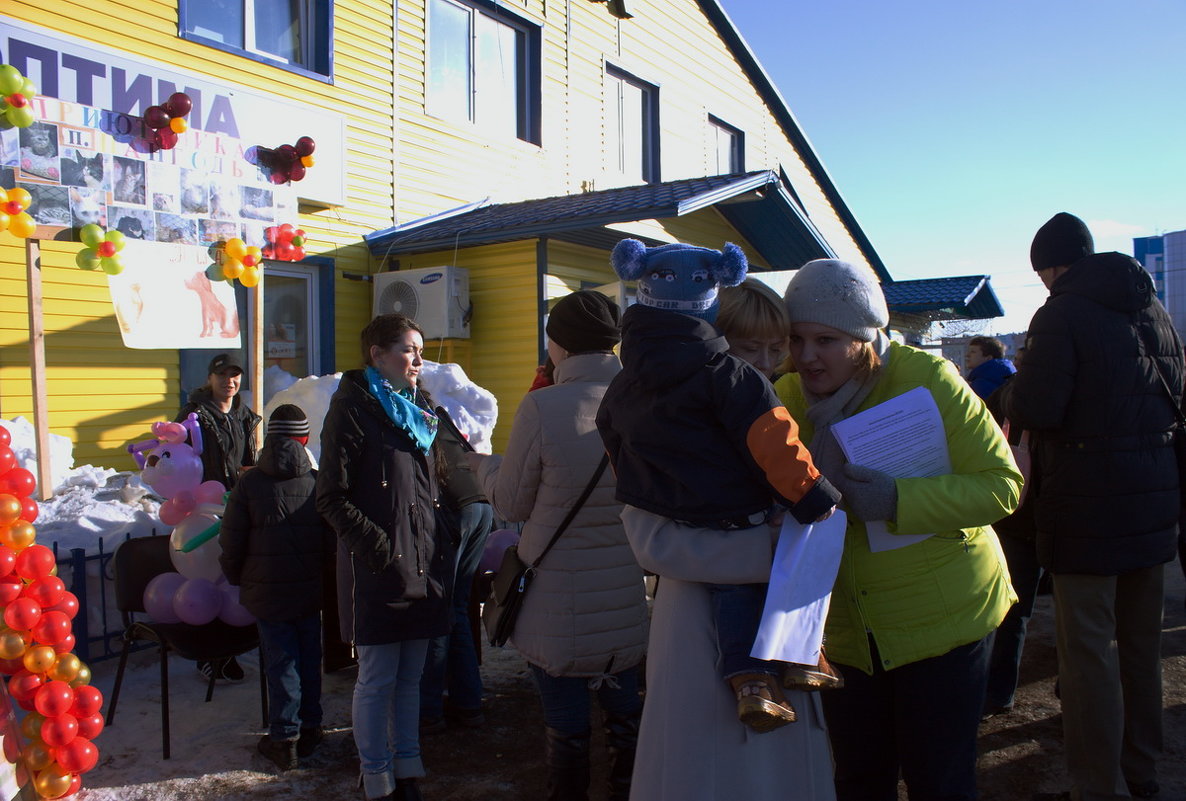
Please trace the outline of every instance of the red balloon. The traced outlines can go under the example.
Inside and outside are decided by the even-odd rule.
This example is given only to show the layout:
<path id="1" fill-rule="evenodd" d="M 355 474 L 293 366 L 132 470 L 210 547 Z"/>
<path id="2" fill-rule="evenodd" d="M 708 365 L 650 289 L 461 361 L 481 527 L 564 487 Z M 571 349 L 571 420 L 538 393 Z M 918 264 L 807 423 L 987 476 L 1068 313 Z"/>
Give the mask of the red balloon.
<path id="1" fill-rule="evenodd" d="M 55 645 L 66 637 L 71 635 L 72 622 L 63 612 L 52 611 L 42 614 L 41 618 L 31 630 L 34 640 L 42 644 Z"/>
<path id="2" fill-rule="evenodd" d="M 36 501 L 30 497 L 25 497 L 21 499 L 22 510 L 20 518 L 28 522 L 33 522 L 37 519 L 39 512 L 39 507 Z"/>
<path id="3" fill-rule="evenodd" d="M 265 229 L 265 237 L 268 242 L 275 243 L 279 235 L 280 229 L 276 226 L 270 226 Z"/>
<path id="4" fill-rule="evenodd" d="M 0 577 L 5 577 L 11 574 L 15 568 L 16 556 L 15 552 L 10 548 L 0 544 Z M 4 594 L 0 592 L 0 604 L 8 604 L 12 599 L 4 600 L 2 596 Z"/>
<path id="5" fill-rule="evenodd" d="M 103 241 L 97 248 L 98 255 L 102 257 L 109 258 L 115 255 L 117 251 L 117 248 L 115 243 L 111 241 Z"/>
<path id="6" fill-rule="evenodd" d="M 73 619 L 77 614 L 79 610 L 79 602 L 77 596 L 71 592 L 67 590 L 62 595 L 57 603 L 47 608 L 43 609 L 44 612 L 55 611 L 65 613 L 69 619 Z"/>
<path id="7" fill-rule="evenodd" d="M 279 185 L 288 182 L 289 178 L 286 170 L 273 170 L 270 176 L 270 179 L 273 184 Z"/>
<path id="8" fill-rule="evenodd" d="M 0 446 L 9 447 L 11 444 L 11 435 L 7 428 L 1 425 L 0 426 Z"/>
<path id="9" fill-rule="evenodd" d="M 282 162 L 294 162 L 298 160 L 299 156 L 294 146 L 288 144 L 284 144 L 277 148 L 275 152 L 278 158 Z"/>
<path id="10" fill-rule="evenodd" d="M 18 703 L 25 699 L 31 700 L 45 683 L 44 675 L 40 674 L 34 674 L 22 668 L 9 679 L 8 688 L 10 694 Z"/>
<path id="11" fill-rule="evenodd" d="M 81 787 L 82 780 L 80 775 L 76 774 L 73 774 L 69 788 L 61 798 L 65 798 L 73 795 L 78 792 Z"/>
<path id="12" fill-rule="evenodd" d="M 35 702 L 36 710 L 48 718 L 52 718 L 69 711 L 74 702 L 74 691 L 66 682 L 55 680 L 47 683 L 38 689 L 35 695 Z"/>
<path id="13" fill-rule="evenodd" d="M 301 181 L 306 175 L 306 167 L 298 161 L 298 162 L 293 163 L 289 169 L 289 179 L 292 181 Z"/>
<path id="14" fill-rule="evenodd" d="M 311 155 L 315 151 L 316 145 L 314 140 L 310 137 L 306 136 L 302 136 L 295 143 L 294 149 L 298 157 L 303 157 Z"/>
<path id="15" fill-rule="evenodd" d="M 24 585 L 19 576 L 11 573 L 0 578 L 0 606 L 8 605 L 19 597 L 23 589 Z"/>
<path id="16" fill-rule="evenodd" d="M 163 107 L 154 105 L 145 110 L 144 117 L 144 122 L 147 127 L 154 130 L 166 128 L 169 124 L 170 119 L 170 115 Z"/>
<path id="17" fill-rule="evenodd" d="M 84 773 L 93 768 L 97 763 L 99 755 L 98 749 L 87 739 L 77 735 L 73 740 L 63 747 L 56 749 L 55 756 L 57 761 L 65 771 L 72 773 Z"/>
<path id="18" fill-rule="evenodd" d="M 74 697 L 72 706 L 68 711 L 80 720 L 99 714 L 102 708 L 103 696 L 99 689 L 91 685 L 83 685 L 73 690 Z"/>
<path id="19" fill-rule="evenodd" d="M 265 245 L 261 250 L 261 254 L 263 258 L 267 259 L 271 259 L 276 258 L 276 254 L 274 249 L 272 245 Z"/>
<path id="20" fill-rule="evenodd" d="M 105 720 L 102 714 L 96 713 L 97 714 L 84 718 L 77 718 L 79 736 L 85 737 L 89 740 L 95 739 L 103 730 L 105 726 Z"/>
<path id="21" fill-rule="evenodd" d="M 39 579 L 26 586 L 22 593 L 24 597 L 32 598 L 44 611 L 61 602 L 67 590 L 64 582 L 56 576 L 48 576 L 43 579 Z"/>
<path id="22" fill-rule="evenodd" d="M 289 242 L 282 241 L 277 244 L 274 250 L 275 254 L 275 258 L 282 260 L 291 260 L 295 249 Z"/>
<path id="23" fill-rule="evenodd" d="M 174 92 L 163 105 L 165 111 L 172 117 L 183 117 L 190 113 L 192 106 L 192 100 L 185 92 Z"/>
<path id="24" fill-rule="evenodd" d="M 72 652 L 74 649 L 77 641 L 72 633 L 51 646 L 54 648 L 55 652 L 59 654 Z"/>
<path id="25" fill-rule="evenodd" d="M 13 731 L 4 731 L 2 738 L 2 748 L 5 759 L 11 764 L 17 764 L 22 750 L 21 738 L 13 735 L 18 734 L 19 730 Z"/>
<path id="26" fill-rule="evenodd" d="M 0 659 L 0 674 L 10 676 L 14 676 L 25 670 L 23 662 L 23 658 L 18 657 L 13 659 Z"/>
<path id="27" fill-rule="evenodd" d="M 6 445 L 0 445 L 0 476 L 2 476 L 17 465 L 16 457 L 10 446 Z"/>
<path id="28" fill-rule="evenodd" d="M 68 713 L 64 713 L 54 717 L 47 717 L 41 728 L 42 740 L 49 746 L 53 748 L 60 748 L 73 740 L 78 735 L 79 725 L 77 719 Z"/>
<path id="29" fill-rule="evenodd" d="M 36 487 L 36 479 L 30 471 L 24 468 L 16 467 L 9 470 L 3 477 L 3 481 L 7 484 L 8 492 L 22 498 L 31 496 Z"/>
<path id="30" fill-rule="evenodd" d="M 31 631 L 33 627 L 39 624 L 43 616 L 41 606 L 31 598 L 19 597 L 7 605 L 3 614 L 3 619 L 8 626 L 15 631 Z"/>
<path id="31" fill-rule="evenodd" d="M 16 557 L 15 570 L 21 577 L 31 581 L 49 576 L 56 563 L 52 549 L 45 546 L 34 544 L 22 550 Z"/>
<path id="32" fill-rule="evenodd" d="M 292 255 L 290 259 L 292 261 L 300 261 L 304 259 L 306 255 L 306 250 L 302 247 L 294 247 Z"/>
<path id="33" fill-rule="evenodd" d="M 170 150 L 174 148 L 178 141 L 178 135 L 169 128 L 159 128 L 154 135 L 155 144 L 160 148 L 166 150 Z"/>

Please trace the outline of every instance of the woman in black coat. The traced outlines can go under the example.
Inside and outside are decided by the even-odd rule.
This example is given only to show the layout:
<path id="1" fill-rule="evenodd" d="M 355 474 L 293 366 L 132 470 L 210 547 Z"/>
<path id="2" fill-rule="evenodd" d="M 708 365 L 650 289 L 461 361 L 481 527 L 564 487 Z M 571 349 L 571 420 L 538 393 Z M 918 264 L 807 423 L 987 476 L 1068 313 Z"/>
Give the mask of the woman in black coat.
<path id="1" fill-rule="evenodd" d="M 438 489 L 433 448 L 438 421 L 416 388 L 424 339 L 418 324 L 400 314 L 377 316 L 361 333 L 365 369 L 345 372 L 322 425 L 320 469 L 317 480 L 317 508 L 338 537 L 337 582 L 342 638 L 355 645 L 359 666 L 352 707 L 354 736 L 360 757 L 363 788 L 367 799 L 421 799 L 415 780 L 424 775 L 419 746 L 419 684 L 429 640 L 449 631 L 448 601 L 454 554 L 445 531 L 436 527 Z"/>

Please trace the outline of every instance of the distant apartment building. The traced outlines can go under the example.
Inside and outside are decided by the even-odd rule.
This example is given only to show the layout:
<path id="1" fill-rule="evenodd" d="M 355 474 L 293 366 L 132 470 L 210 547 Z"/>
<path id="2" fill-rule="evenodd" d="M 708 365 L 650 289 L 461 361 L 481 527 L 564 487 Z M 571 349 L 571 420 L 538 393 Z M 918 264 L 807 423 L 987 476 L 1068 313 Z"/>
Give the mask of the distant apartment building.
<path id="1" fill-rule="evenodd" d="M 1154 278 L 1157 294 L 1172 318 L 1179 335 L 1186 336 L 1186 229 L 1155 236 L 1133 238 L 1134 256 Z"/>

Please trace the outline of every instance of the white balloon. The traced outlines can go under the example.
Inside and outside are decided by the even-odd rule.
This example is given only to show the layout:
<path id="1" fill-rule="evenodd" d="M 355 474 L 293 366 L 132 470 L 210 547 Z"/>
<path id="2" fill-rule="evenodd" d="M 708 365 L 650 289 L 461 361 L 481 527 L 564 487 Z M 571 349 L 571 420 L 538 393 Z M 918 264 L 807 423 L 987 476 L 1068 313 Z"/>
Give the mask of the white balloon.
<path id="1" fill-rule="evenodd" d="M 177 525 L 170 536 L 171 552 L 171 559 L 178 572 L 188 579 L 203 579 L 215 583 L 221 575 L 219 560 L 221 550 L 217 535 L 188 553 L 183 552 L 180 548 L 220 520 L 212 514 L 196 513 L 188 516 Z"/>

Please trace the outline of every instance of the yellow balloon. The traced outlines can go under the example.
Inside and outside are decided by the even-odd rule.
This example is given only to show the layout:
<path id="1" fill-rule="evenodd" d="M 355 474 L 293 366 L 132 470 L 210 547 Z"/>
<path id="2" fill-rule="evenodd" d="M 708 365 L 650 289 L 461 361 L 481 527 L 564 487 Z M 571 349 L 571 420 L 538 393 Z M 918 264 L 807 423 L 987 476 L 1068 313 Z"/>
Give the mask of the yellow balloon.
<path id="1" fill-rule="evenodd" d="M 33 525 L 23 520 L 19 520 L 6 529 L 0 529 L 0 542 L 18 552 L 31 545 L 35 541 L 36 533 Z"/>
<path id="2" fill-rule="evenodd" d="M 8 526 L 20 519 L 22 508 L 21 502 L 17 497 L 10 494 L 5 493 L 0 495 L 0 526 Z"/>
<path id="3" fill-rule="evenodd" d="M 34 787 L 42 797 L 50 799 L 58 798 L 65 794 L 69 789 L 73 779 L 73 775 L 65 771 L 56 763 L 52 763 L 44 769 L 38 772 L 34 780 Z"/>
<path id="4" fill-rule="evenodd" d="M 53 667 L 57 659 L 57 653 L 53 647 L 41 645 L 28 648 L 24 654 L 23 661 L 25 668 L 31 673 L 45 673 Z"/>
<path id="5" fill-rule="evenodd" d="M 0 658 L 9 659 L 14 659 L 22 657 L 25 653 L 28 645 L 28 640 L 19 632 L 14 631 L 7 628 L 0 636 Z"/>
<path id="6" fill-rule="evenodd" d="M 92 677 L 91 669 L 84 663 L 80 662 L 80 666 L 75 678 L 68 683 L 72 688 L 76 688 L 90 684 Z"/>
<path id="7" fill-rule="evenodd" d="M 300 157 L 300 162 L 304 167 L 308 168 L 314 166 L 315 160 L 312 155 Z"/>
<path id="8" fill-rule="evenodd" d="M 226 242 L 225 251 L 230 258 L 241 261 L 247 252 L 247 247 L 244 241 L 238 238 L 231 238 Z"/>
<path id="9" fill-rule="evenodd" d="M 17 215 L 11 217 L 8 227 L 8 231 L 18 238 L 27 238 L 33 235 L 35 231 L 36 224 L 32 217 L 26 212 L 22 212 Z"/>
<path id="10" fill-rule="evenodd" d="M 8 193 L 6 189 L 0 188 L 0 203 L 4 203 L 8 202 L 9 198 Z"/>
<path id="11" fill-rule="evenodd" d="M 170 119 L 169 127 L 174 133 L 181 134 L 189 130 L 189 125 L 186 119 L 182 117 L 175 117 Z"/>
<path id="12" fill-rule="evenodd" d="M 55 760 L 48 746 L 39 738 L 30 742 L 22 749 L 21 757 L 27 767 L 34 772 L 43 770 Z"/>
<path id="13" fill-rule="evenodd" d="M 48 675 L 51 680 L 56 680 L 70 682 L 76 678 L 83 664 L 78 656 L 70 652 L 57 655 L 56 660 L 52 667 L 48 671 Z"/>
<path id="14" fill-rule="evenodd" d="M 243 273 L 244 265 L 237 259 L 229 258 L 222 264 L 223 275 L 228 279 L 232 280 L 239 277 Z"/>
<path id="15" fill-rule="evenodd" d="M 249 288 L 253 288 L 259 283 L 260 275 L 259 267 L 254 266 L 245 266 L 239 279 L 243 286 Z"/>
<path id="16" fill-rule="evenodd" d="M 26 190 L 20 187 L 16 187 L 8 190 L 8 202 L 15 202 L 20 206 L 22 210 L 27 209 L 32 200 L 31 194 Z"/>

